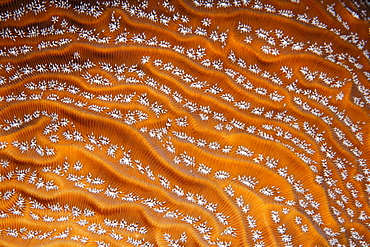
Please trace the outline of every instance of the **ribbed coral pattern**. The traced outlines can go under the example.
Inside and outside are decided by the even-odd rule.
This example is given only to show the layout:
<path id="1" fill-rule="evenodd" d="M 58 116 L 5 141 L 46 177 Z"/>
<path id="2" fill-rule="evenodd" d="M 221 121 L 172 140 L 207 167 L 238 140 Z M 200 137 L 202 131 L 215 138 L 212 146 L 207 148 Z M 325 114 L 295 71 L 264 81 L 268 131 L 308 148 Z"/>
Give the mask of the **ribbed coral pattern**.
<path id="1" fill-rule="evenodd" d="M 370 240 L 370 113 L 370 12 L 366 1 L 332 0 L 106 0 L 97 1 L 72 0 L 3 0 L 0 4 L 0 246 L 139 246 L 143 247 L 166 246 L 270 247 L 275 246 L 369 246 Z"/>

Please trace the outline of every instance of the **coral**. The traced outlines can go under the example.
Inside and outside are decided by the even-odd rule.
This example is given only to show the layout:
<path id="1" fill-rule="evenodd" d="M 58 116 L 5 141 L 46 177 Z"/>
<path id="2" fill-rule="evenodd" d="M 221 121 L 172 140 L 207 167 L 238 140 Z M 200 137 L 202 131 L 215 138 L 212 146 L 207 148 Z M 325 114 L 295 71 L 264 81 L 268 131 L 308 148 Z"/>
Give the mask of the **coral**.
<path id="1" fill-rule="evenodd" d="M 290 246 L 370 246 L 370 166 L 369 115 L 370 95 L 369 11 L 364 1 L 314 0 L 168 0 L 152 1 L 108 0 L 104 1 L 44 0 L 6 0 L 0 4 L 0 246 Z"/>

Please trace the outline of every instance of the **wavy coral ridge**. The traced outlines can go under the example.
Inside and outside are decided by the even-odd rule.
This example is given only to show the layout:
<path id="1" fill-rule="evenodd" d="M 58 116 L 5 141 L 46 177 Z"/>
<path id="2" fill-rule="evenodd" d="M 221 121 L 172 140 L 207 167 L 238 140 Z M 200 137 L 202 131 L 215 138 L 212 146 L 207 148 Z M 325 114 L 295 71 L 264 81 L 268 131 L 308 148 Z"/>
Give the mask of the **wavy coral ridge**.
<path id="1" fill-rule="evenodd" d="M 369 8 L 362 2 L 328 0 L 254 1 L 201 0 L 189 1 L 73 1 L 53 0 L 9 1 L 0 4 L 0 246 L 293 246 L 368 246 L 370 225 L 369 108 L 370 98 Z"/>

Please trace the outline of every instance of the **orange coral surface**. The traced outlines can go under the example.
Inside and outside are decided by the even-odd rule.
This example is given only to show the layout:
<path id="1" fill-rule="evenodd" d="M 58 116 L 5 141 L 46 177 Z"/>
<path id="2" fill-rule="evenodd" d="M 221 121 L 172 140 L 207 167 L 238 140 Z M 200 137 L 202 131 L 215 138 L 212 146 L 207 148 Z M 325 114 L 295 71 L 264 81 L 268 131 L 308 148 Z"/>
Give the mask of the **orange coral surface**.
<path id="1" fill-rule="evenodd" d="M 369 15 L 368 8 L 363 1 L 311 0 L 167 0 L 151 1 L 109 0 L 105 1 L 41 0 L 9 0 L 0 2 L 0 246 L 11 246 L 292 246 L 370 246 L 370 195 L 369 138 L 370 72 Z"/>

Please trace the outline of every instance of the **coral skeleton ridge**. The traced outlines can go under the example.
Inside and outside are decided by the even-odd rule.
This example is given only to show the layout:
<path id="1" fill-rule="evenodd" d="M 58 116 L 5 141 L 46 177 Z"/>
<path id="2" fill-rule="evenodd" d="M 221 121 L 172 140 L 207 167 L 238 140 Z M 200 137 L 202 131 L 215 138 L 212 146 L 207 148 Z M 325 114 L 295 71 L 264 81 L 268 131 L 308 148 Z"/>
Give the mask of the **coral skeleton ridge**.
<path id="1" fill-rule="evenodd" d="M 259 247 L 282 246 L 370 246 L 370 8 L 366 1 L 334 0 L 128 0 L 5 0 L 0 2 L 0 246 L 139 246 L 143 247 L 166 246 L 250 246 Z"/>

